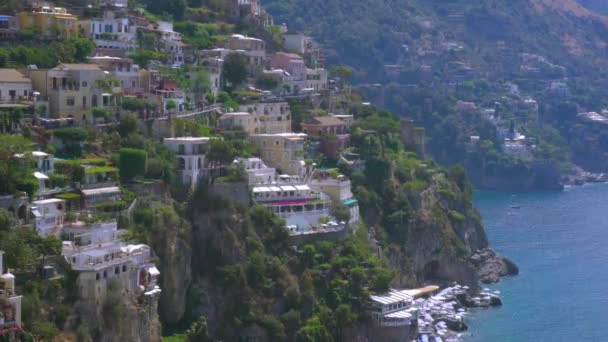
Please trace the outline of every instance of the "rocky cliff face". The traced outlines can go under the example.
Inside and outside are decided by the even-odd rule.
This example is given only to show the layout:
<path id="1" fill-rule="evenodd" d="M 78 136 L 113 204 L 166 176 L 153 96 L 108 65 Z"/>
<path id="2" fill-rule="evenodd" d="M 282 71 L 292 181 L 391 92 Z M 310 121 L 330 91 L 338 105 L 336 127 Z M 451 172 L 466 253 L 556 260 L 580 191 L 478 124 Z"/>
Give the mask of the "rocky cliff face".
<path id="1" fill-rule="evenodd" d="M 397 276 L 394 281 L 394 286 L 401 287 L 408 287 L 415 286 L 425 283 L 446 284 L 456 282 L 477 289 L 479 284 L 478 265 L 471 262 L 470 258 L 475 252 L 488 246 L 487 238 L 478 213 L 473 209 L 470 201 L 463 201 L 445 194 L 458 194 L 462 192 L 452 183 L 447 181 L 442 174 L 433 177 L 431 185 L 417 196 L 413 198 L 416 213 L 404 228 L 412 232 L 411 237 L 403 244 L 390 244 L 386 250 L 386 255 L 392 268 L 396 270 Z"/>
<path id="2" fill-rule="evenodd" d="M 161 334 L 161 325 L 158 313 L 158 296 L 138 296 L 132 293 L 116 290 L 116 292 L 109 292 L 103 303 L 94 302 L 87 298 L 77 300 L 71 307 L 70 315 L 67 320 L 63 331 L 74 332 L 78 341 L 118 342 L 123 341 L 146 342 L 159 342 Z"/>
<path id="3" fill-rule="evenodd" d="M 157 254 L 159 258 L 158 266 L 161 273 L 160 280 L 160 286 L 162 290 L 159 305 L 159 313 L 163 323 L 170 324 L 174 324 L 180 321 L 183 317 L 186 310 L 186 297 L 187 291 L 191 283 L 191 259 L 192 255 L 191 234 L 191 228 L 189 223 L 183 219 L 167 219 L 162 217 L 158 217 L 160 225 L 164 227 L 159 234 L 152 234 L 150 243 L 153 249 Z"/>
<path id="4" fill-rule="evenodd" d="M 560 170 L 554 164 L 550 163 L 537 162 L 537 163 L 517 165 L 517 168 L 496 173 L 483 172 L 478 165 L 470 163 L 466 164 L 467 172 L 472 182 L 477 188 L 498 191 L 558 191 L 563 189 Z"/>

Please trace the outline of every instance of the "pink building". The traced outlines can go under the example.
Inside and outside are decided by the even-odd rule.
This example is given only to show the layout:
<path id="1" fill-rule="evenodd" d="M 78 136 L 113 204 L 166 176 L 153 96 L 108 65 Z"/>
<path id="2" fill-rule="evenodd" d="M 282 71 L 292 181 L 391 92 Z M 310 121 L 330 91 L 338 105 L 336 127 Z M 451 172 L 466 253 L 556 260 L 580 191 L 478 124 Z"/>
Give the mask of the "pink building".
<path id="1" fill-rule="evenodd" d="M 282 52 L 278 52 L 273 55 L 271 61 L 271 69 L 280 69 L 285 71 L 289 73 L 293 79 L 294 83 L 294 92 L 304 87 L 306 82 L 306 66 L 302 57 L 296 54 Z"/>

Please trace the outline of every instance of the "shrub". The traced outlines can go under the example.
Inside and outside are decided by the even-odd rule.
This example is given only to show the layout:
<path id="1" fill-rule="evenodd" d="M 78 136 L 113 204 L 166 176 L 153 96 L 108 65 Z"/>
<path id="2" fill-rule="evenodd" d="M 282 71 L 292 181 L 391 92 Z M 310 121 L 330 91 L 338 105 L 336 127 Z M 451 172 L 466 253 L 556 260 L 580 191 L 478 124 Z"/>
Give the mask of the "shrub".
<path id="1" fill-rule="evenodd" d="M 147 152 L 144 150 L 129 148 L 122 148 L 119 152 L 120 154 L 119 163 L 120 177 L 126 179 L 131 180 L 137 176 L 144 176 L 146 172 L 147 158 Z"/>

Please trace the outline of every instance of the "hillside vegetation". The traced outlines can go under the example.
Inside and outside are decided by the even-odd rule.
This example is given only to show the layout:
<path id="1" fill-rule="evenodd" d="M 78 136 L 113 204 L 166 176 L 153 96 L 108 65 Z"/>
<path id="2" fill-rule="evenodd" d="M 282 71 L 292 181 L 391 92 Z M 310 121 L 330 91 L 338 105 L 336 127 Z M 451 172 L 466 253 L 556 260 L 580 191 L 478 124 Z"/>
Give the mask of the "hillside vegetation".
<path id="1" fill-rule="evenodd" d="M 570 173 L 572 162 L 594 172 L 608 171 L 607 126 L 590 123 L 577 117 L 577 112 L 600 111 L 608 105 L 608 90 L 605 74 L 608 58 L 608 18 L 599 15 L 571 0 L 468 1 L 464 0 L 432 1 L 355 0 L 346 2 L 337 0 L 289 1 L 267 0 L 266 5 L 277 21 L 292 23 L 290 29 L 309 33 L 327 47 L 329 61 L 349 64 L 354 68 L 354 79 L 374 102 L 404 116 L 411 118 L 427 129 L 430 152 L 438 162 L 449 165 L 456 163 L 465 165 L 475 185 L 485 188 L 532 189 L 559 189 L 564 175 Z M 523 155 L 504 154 L 504 138 L 497 132 L 511 130 L 532 139 L 534 146 Z M 466 101 L 478 105 L 474 112 L 457 108 L 457 101 Z M 521 109 L 521 105 L 525 99 L 533 99 L 538 107 Z M 470 136 L 480 136 L 482 144 L 471 149 Z M 492 115 L 483 115 L 483 109 L 495 110 Z"/>

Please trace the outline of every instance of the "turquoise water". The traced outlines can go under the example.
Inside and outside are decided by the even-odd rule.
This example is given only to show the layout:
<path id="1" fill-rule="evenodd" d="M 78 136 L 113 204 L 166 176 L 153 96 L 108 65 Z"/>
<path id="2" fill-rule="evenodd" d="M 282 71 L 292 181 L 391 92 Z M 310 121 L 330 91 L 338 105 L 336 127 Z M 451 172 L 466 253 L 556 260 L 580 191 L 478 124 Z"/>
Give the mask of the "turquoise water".
<path id="1" fill-rule="evenodd" d="M 497 251 L 509 257 L 520 266 L 520 275 L 489 287 L 493 290 L 500 290 L 504 306 L 497 309 L 474 310 L 468 322 L 471 329 L 464 340 L 468 342 L 493 341 L 608 341 L 608 184 L 596 184 L 572 188 L 560 193 L 540 193 L 518 194 L 481 192 L 476 194 L 475 205 L 482 215 L 491 246 Z M 522 207 L 519 209 L 511 208 L 512 204 Z"/>

